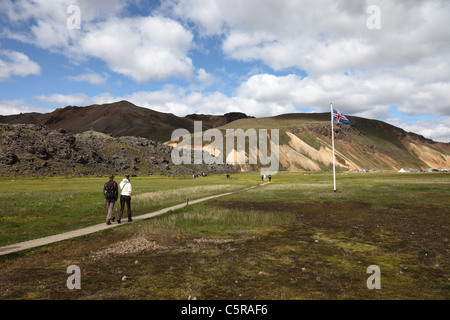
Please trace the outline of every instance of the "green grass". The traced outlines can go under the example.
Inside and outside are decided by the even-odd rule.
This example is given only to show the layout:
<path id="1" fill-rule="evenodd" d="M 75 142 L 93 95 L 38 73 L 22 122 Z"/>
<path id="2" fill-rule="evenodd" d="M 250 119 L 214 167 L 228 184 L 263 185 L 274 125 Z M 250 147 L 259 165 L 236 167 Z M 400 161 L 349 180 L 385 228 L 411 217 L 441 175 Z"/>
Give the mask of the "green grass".
<path id="1" fill-rule="evenodd" d="M 103 185 L 108 179 L 104 178 L 49 178 L 47 179 L 6 179 L 2 181 L 3 190 L 0 194 L 0 200 L 3 204 L 0 208 L 0 222 L 2 226 L 0 230 L 0 246 L 59 233 L 100 223 L 105 221 L 106 215 L 105 200 L 102 193 Z M 162 176 L 132 178 L 133 193 L 132 210 L 134 216 L 151 212 L 166 207 L 186 201 L 186 197 L 192 200 L 207 196 L 236 190 L 255 183 L 255 182 L 246 181 L 244 177 L 228 179 L 221 175 L 215 175 L 196 179 L 188 177 L 169 178 Z M 117 203 L 115 208 L 116 216 L 121 205 Z M 116 182 L 120 183 L 121 177 L 117 177 Z"/>
<path id="2" fill-rule="evenodd" d="M 449 174 L 419 173 L 338 173 L 337 178 L 337 192 L 333 192 L 332 174 L 324 173 L 279 173 L 273 177 L 272 183 L 173 211 L 158 217 L 29 251 L 0 257 L 0 299 L 186 299 L 190 296 L 199 299 L 229 299 L 238 300 L 267 299 L 416 299 L 447 300 L 450 296 L 448 243 L 449 239 L 450 187 Z M 134 203 L 138 212 L 176 202 L 187 193 L 197 197 L 261 184 L 259 174 L 233 174 L 231 180 L 216 176 L 193 180 L 180 178 L 151 178 L 133 179 L 136 194 Z M 33 213 L 30 217 L 53 211 L 54 221 L 70 220 L 71 213 L 62 213 L 63 203 L 49 199 L 49 193 L 72 191 L 76 196 L 69 202 L 86 201 L 86 180 L 44 179 L 38 180 L 2 181 L 9 184 L 7 190 L 27 194 L 41 193 L 41 208 L 36 201 L 23 204 Z M 72 264 L 80 266 L 82 274 L 82 290 L 73 291 L 65 289 L 65 268 Z M 366 287 L 367 269 L 372 264 L 381 268 L 381 290 L 370 290 Z M 133 246 L 123 252 L 117 249 L 134 239 L 147 242 L 153 246 L 144 251 L 136 251 Z M 88 190 L 93 191 L 102 179 L 87 180 Z M 2 218 L 16 219 L 20 214 L 8 215 L 2 210 Z M 103 223 L 105 211 L 95 218 Z M 23 226 L 32 222 L 24 219 Z M 121 280 L 126 274 L 128 281 Z"/>
<path id="3" fill-rule="evenodd" d="M 154 228 L 159 229 L 167 228 L 175 230 L 179 230 L 179 232 L 187 232 L 192 235 L 197 236 L 206 236 L 219 237 L 225 234 L 231 233 L 248 232 L 252 230 L 256 232 L 261 229 L 269 228 L 280 223 L 288 222 L 290 219 L 289 215 L 273 213 L 262 215 L 252 210 L 244 211 L 236 209 L 220 208 L 210 206 L 196 205 L 188 208 L 177 214 L 170 214 L 147 224 L 145 229 L 139 232 L 144 235 L 146 230 L 151 233 Z"/>

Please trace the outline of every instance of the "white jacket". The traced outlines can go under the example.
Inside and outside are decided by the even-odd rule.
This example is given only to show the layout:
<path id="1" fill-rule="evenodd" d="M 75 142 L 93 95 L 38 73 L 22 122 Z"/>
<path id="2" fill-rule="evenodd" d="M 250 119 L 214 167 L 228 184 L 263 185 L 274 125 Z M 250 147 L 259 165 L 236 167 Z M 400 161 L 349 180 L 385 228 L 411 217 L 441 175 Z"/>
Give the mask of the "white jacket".
<path id="1" fill-rule="evenodd" d="M 132 191 L 132 187 L 131 184 L 128 179 L 124 178 L 120 183 L 121 195 L 127 196 L 131 196 Z"/>

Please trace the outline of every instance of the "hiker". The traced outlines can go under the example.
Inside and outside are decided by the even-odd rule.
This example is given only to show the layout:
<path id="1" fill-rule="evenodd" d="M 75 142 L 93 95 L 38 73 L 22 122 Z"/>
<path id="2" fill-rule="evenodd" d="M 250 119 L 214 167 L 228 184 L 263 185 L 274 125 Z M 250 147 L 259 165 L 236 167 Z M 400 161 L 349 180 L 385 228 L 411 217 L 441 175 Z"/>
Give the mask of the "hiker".
<path id="1" fill-rule="evenodd" d="M 120 183 L 121 194 L 120 199 L 120 204 L 121 206 L 120 211 L 118 217 L 117 223 L 121 223 L 121 219 L 124 209 L 126 203 L 127 206 L 127 210 L 128 222 L 132 222 L 131 209 L 131 197 L 132 187 L 130 181 L 128 173 Z"/>
<path id="2" fill-rule="evenodd" d="M 269 178 L 269 182 L 271 182 L 272 177 L 269 173 L 268 178 Z"/>
<path id="3" fill-rule="evenodd" d="M 108 211 L 106 219 L 106 224 L 110 225 L 112 220 L 113 222 L 115 218 L 113 215 L 113 211 L 116 200 L 117 202 L 118 196 L 118 188 L 117 184 L 114 180 L 114 176 L 112 173 L 109 177 L 109 181 L 105 183 L 103 191 L 108 209 Z"/>

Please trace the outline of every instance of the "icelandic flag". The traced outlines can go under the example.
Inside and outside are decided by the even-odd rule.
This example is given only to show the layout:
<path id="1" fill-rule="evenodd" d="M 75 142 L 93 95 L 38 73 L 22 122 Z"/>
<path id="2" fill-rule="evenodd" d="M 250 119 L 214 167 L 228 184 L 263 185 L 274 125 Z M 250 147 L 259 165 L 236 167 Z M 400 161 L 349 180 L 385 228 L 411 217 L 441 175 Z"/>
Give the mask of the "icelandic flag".
<path id="1" fill-rule="evenodd" d="M 334 109 L 333 110 L 333 120 L 339 123 L 345 124 L 349 125 L 350 124 L 348 119 L 347 118 L 347 117 L 338 111 Z"/>

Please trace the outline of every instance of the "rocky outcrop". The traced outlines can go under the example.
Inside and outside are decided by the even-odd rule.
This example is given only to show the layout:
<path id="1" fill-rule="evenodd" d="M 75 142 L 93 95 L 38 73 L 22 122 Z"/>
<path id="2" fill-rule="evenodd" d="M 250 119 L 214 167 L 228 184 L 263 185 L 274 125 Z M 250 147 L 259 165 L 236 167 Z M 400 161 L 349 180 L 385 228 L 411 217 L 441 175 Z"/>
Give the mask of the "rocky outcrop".
<path id="1" fill-rule="evenodd" d="M 10 125 L 0 124 L 0 176 L 102 176 L 111 173 L 128 173 L 135 176 L 160 174 L 172 176 L 202 173 L 208 174 L 215 173 L 228 173 L 237 172 L 234 167 L 227 165 L 188 164 L 176 165 L 171 160 L 172 147 L 142 137 L 115 137 L 93 131 L 76 134 L 69 133 L 64 130 L 51 130 L 47 127 L 27 124 L 18 124 Z"/>

